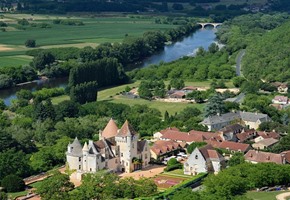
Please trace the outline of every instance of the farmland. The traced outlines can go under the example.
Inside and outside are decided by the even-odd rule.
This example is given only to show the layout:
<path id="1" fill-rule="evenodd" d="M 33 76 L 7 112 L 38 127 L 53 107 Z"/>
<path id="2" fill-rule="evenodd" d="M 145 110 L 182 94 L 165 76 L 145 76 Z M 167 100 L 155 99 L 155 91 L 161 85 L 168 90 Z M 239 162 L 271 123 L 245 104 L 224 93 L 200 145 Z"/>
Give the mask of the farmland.
<path id="1" fill-rule="evenodd" d="M 29 50 L 23 45 L 27 39 L 32 39 L 36 40 L 37 48 L 67 47 L 72 46 L 77 47 L 92 46 L 94 47 L 101 43 L 108 42 L 112 43 L 117 42 L 121 42 L 126 36 L 133 37 L 141 36 L 144 32 L 152 30 L 166 30 L 175 27 L 174 25 L 162 24 L 155 24 L 154 19 L 152 18 L 144 18 L 116 17 L 79 17 L 57 16 L 34 15 L 14 14 L 4 14 L 0 20 L 6 23 L 9 26 L 4 29 L 7 31 L 0 32 L 0 44 L 2 51 L 0 47 L 0 60 L 5 59 L 5 62 L 1 63 L 0 66 L 7 66 L 13 64 L 21 64 L 18 55 L 24 55 L 26 50 Z M 78 26 L 73 25 L 53 24 L 54 19 L 63 19 L 78 20 L 84 23 L 84 25 Z M 24 18 L 25 19 L 29 19 L 29 25 L 19 27 L 17 21 Z M 41 28 L 39 25 L 44 23 L 47 24 L 48 28 Z M 5 56 L 17 56 L 15 57 L 9 57 L 9 62 L 7 61 L 7 57 L 3 58 Z M 26 59 L 23 63 L 24 64 L 28 63 Z"/>

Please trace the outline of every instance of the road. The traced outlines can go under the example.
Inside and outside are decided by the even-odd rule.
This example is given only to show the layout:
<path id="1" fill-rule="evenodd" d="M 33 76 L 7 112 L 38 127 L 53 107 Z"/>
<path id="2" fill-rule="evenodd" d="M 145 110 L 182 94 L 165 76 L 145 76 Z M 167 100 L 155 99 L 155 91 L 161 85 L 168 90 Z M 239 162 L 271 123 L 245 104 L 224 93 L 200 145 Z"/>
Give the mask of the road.
<path id="1" fill-rule="evenodd" d="M 240 51 L 236 60 L 236 74 L 237 76 L 241 76 L 241 63 L 242 59 L 246 52 L 246 50 L 244 49 Z"/>

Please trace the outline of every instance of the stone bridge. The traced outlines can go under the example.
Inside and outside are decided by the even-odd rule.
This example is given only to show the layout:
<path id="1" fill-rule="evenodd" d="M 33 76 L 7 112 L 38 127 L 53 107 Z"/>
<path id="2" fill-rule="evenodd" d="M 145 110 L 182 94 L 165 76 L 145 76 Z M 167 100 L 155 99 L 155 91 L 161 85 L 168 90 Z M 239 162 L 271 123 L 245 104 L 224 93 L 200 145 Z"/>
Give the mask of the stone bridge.
<path id="1" fill-rule="evenodd" d="M 200 24 L 203 30 L 205 27 L 206 26 L 214 26 L 212 27 L 216 28 L 221 25 L 223 24 L 221 23 L 213 23 L 207 22 L 209 23 L 197 23 L 199 26 Z"/>

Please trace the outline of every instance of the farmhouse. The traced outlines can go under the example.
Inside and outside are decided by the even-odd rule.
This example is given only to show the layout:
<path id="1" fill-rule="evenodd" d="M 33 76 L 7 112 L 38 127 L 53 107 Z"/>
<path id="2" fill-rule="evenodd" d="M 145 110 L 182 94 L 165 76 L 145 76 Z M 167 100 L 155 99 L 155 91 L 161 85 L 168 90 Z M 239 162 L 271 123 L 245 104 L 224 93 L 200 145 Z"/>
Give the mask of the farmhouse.
<path id="1" fill-rule="evenodd" d="M 107 169 L 113 171 L 119 171 L 128 173 L 141 168 L 145 167 L 149 165 L 150 157 L 150 152 L 148 144 L 146 140 L 139 141 L 138 135 L 127 120 L 119 130 L 115 122 L 111 119 L 108 123 L 104 130 L 100 132 L 98 141 L 94 142 L 91 139 L 88 144 L 86 143 L 82 146 L 77 138 L 75 139 L 73 143 L 68 145 L 66 155 L 67 162 L 70 169 L 77 170 L 77 178 L 80 179 L 82 173 L 95 172 L 103 169 Z"/>
<path id="2" fill-rule="evenodd" d="M 155 142 L 154 142 L 153 146 L 150 149 L 151 157 L 156 160 L 162 160 L 167 157 L 171 156 L 176 155 L 180 152 L 184 151 L 185 146 L 186 148 L 186 143 L 180 143 L 172 141 L 165 141 L 159 140 Z"/>
<path id="3" fill-rule="evenodd" d="M 207 126 L 209 131 L 219 130 L 228 125 L 233 123 L 234 122 L 243 124 L 249 127 L 250 128 L 258 129 L 259 125 L 263 122 L 266 122 L 271 120 L 269 116 L 266 114 L 258 113 L 254 113 L 242 111 L 239 111 L 235 112 L 231 112 L 219 115 L 210 116 L 204 119 L 201 123 L 203 125 Z"/>
<path id="4" fill-rule="evenodd" d="M 195 175 L 199 173 L 206 172 L 211 172 L 218 173 L 221 169 L 225 167 L 225 160 L 222 155 L 221 155 L 210 145 L 206 145 L 206 146 L 199 148 L 195 148 L 195 149 L 191 154 L 188 159 L 184 164 L 184 174 L 189 175 Z"/>

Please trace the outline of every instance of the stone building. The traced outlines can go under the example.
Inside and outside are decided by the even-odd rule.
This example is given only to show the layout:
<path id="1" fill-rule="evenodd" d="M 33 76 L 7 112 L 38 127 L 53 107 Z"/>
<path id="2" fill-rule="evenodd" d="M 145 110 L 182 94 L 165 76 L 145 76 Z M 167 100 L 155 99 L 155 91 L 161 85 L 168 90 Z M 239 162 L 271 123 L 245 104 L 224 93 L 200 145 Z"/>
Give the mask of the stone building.
<path id="1" fill-rule="evenodd" d="M 75 139 L 73 143 L 68 145 L 66 155 L 68 165 L 71 170 L 77 170 L 77 178 L 81 180 L 81 174 L 91 172 L 96 172 L 103 169 L 107 169 L 111 171 L 117 172 L 124 172 L 129 173 L 136 170 L 143 168 L 149 165 L 150 157 L 150 151 L 147 140 L 140 140 L 138 135 L 130 124 L 129 124 L 127 120 L 119 130 L 117 126 L 112 118 L 108 123 L 104 130 L 99 132 L 99 140 L 95 142 L 91 140 L 87 143 L 82 146 L 77 138 Z"/>

